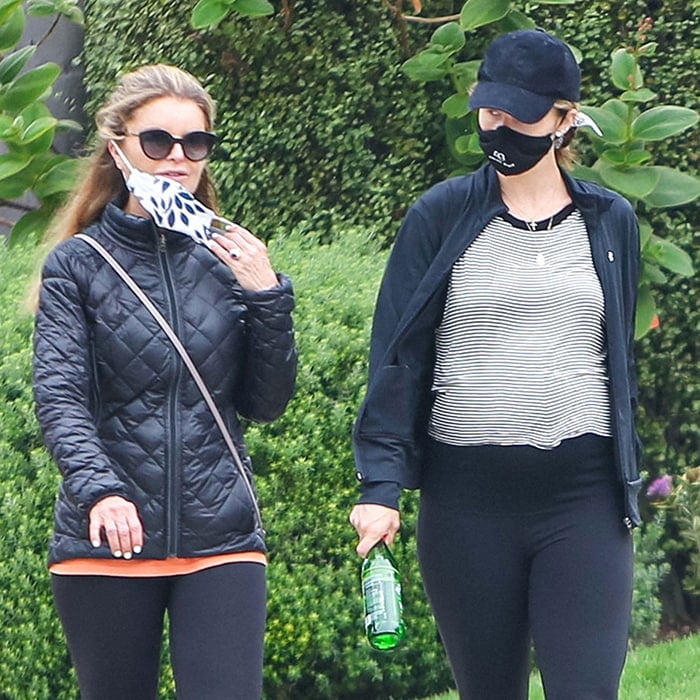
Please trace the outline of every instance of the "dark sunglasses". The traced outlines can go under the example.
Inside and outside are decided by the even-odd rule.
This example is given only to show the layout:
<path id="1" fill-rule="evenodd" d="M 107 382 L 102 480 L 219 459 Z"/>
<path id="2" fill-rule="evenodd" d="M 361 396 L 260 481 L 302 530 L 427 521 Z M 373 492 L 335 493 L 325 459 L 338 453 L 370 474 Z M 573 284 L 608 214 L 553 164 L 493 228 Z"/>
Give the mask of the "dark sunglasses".
<path id="1" fill-rule="evenodd" d="M 138 137 L 142 151 L 149 159 L 158 160 L 166 158 L 172 150 L 175 143 L 180 144 L 187 159 L 191 161 L 201 161 L 209 156 L 217 140 L 216 135 L 210 132 L 202 131 L 193 131 L 186 134 L 181 138 L 175 137 L 165 130 L 159 129 L 149 129 L 136 134 L 129 133 L 129 135 Z"/>

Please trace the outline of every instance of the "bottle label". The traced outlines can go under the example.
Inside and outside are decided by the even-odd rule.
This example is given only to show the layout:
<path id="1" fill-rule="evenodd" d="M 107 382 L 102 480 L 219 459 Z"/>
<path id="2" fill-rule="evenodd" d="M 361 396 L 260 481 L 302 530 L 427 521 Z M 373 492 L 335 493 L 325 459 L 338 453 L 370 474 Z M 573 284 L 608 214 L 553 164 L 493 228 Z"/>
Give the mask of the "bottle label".
<path id="1" fill-rule="evenodd" d="M 393 568 L 384 566 L 382 569 L 372 571 L 370 575 L 363 581 L 363 593 L 365 608 L 365 628 L 371 633 L 396 632 L 401 624 L 402 607 L 401 588 Z"/>

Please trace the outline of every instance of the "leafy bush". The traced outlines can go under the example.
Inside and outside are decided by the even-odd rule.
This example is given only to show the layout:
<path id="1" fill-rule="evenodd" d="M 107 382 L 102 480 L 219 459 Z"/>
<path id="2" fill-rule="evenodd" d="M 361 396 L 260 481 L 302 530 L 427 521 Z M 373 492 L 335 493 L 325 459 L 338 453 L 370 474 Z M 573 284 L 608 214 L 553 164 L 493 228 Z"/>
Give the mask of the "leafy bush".
<path id="1" fill-rule="evenodd" d="M 635 570 L 630 641 L 632 645 L 648 644 L 656 640 L 662 613 L 662 605 L 659 595 L 660 586 L 670 568 L 660 544 L 664 531 L 664 519 L 660 515 L 645 524 L 634 533 L 635 541 Z"/>
<path id="2" fill-rule="evenodd" d="M 0 633 L 0 698 L 72 698 L 66 693 L 74 683 L 62 633 L 50 602 L 49 577 L 46 568 L 46 554 L 58 474 L 42 447 L 33 411 L 30 376 L 30 339 L 32 324 L 31 315 L 22 308 L 34 247 L 29 240 L 10 249 L 0 244 L 0 305 L 4 311 L 0 320 L 0 520 L 3 524 L 3 534 L 0 538 L 0 618 L 4 621 Z"/>

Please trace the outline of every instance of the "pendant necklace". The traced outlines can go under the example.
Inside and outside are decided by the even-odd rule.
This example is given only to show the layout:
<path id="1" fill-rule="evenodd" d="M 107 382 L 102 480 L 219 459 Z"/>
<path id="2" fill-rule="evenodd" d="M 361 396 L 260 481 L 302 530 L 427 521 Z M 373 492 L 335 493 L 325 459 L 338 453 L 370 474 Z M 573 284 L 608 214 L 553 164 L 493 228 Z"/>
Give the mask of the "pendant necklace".
<path id="1" fill-rule="evenodd" d="M 544 267 L 546 263 L 546 259 L 544 254 L 542 251 L 538 251 L 536 257 L 536 263 L 538 267 Z M 544 230 L 548 232 L 552 230 L 554 215 L 550 217 L 546 227 Z M 533 232 L 537 230 L 538 226 L 537 222 L 533 221 L 528 224 Z"/>

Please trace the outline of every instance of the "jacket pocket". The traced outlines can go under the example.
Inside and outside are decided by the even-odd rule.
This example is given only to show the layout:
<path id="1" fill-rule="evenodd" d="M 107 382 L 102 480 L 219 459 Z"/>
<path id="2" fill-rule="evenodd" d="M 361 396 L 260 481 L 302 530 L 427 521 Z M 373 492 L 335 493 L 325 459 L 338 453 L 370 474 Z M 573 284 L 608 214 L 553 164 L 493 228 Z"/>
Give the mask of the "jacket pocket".
<path id="1" fill-rule="evenodd" d="M 381 367 L 370 386 L 359 428 L 360 434 L 375 434 L 392 435 L 407 441 L 413 440 L 417 403 L 418 389 L 415 373 L 407 366 L 390 365 Z"/>

